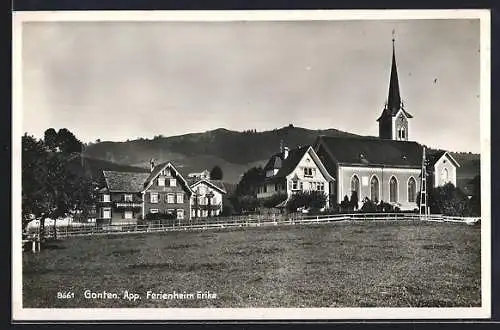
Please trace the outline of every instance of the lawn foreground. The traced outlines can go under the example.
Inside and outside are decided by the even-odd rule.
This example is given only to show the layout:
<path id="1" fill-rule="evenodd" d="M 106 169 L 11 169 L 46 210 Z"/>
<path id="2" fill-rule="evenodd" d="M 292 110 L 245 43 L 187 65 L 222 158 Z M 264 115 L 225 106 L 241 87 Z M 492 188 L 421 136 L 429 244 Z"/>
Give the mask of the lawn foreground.
<path id="1" fill-rule="evenodd" d="M 195 232 L 168 232 L 164 233 L 74 238 L 51 243 L 39 253 L 23 252 L 23 308 L 67 307 L 90 308 L 113 307 L 403 307 L 477 307 L 481 305 L 480 284 L 480 226 L 469 226 L 462 224 L 400 221 L 396 222 L 346 222 L 320 225 L 290 226 Z M 196 299 L 149 299 L 146 291 L 169 293 L 193 293 Z M 84 291 L 116 293 L 119 299 L 86 299 Z M 195 296 L 198 291 L 217 295 L 212 299 L 199 299 Z M 74 293 L 74 298 L 58 299 L 58 293 Z M 127 299 L 122 299 L 125 291 L 129 294 Z"/>

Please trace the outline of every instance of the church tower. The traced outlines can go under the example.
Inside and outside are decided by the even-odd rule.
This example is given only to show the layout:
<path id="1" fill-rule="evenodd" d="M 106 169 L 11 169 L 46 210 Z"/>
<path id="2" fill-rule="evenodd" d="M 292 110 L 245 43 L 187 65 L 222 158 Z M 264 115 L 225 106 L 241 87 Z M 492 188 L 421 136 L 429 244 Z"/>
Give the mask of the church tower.
<path id="1" fill-rule="evenodd" d="M 395 53 L 394 36 L 392 42 L 392 62 L 387 103 L 386 103 L 381 115 L 377 120 L 379 124 L 379 138 L 384 139 L 390 139 L 395 140 L 408 141 L 409 131 L 409 119 L 413 118 L 412 115 L 405 111 L 404 106 L 401 100 L 398 77 Z"/>

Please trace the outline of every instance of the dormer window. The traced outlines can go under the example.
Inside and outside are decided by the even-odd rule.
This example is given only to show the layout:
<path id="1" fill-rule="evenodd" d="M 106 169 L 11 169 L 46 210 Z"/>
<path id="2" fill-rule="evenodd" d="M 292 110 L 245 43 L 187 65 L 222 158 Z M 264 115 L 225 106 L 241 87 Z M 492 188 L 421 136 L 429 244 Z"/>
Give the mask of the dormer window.
<path id="1" fill-rule="evenodd" d="M 127 202 L 132 202 L 132 194 L 124 194 L 124 201 Z"/>

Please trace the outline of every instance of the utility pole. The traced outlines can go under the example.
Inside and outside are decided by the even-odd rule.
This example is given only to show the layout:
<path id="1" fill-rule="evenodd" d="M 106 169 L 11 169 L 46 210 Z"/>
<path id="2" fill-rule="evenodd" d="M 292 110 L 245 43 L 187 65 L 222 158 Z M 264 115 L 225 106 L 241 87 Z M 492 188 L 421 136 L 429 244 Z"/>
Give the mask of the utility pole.
<path id="1" fill-rule="evenodd" d="M 422 156 L 422 160 L 421 179 L 420 200 L 419 215 L 422 216 L 422 215 L 426 217 L 429 215 L 429 212 L 427 204 L 427 182 L 426 178 L 427 176 L 426 165 L 426 161 L 425 146 L 423 147 Z"/>

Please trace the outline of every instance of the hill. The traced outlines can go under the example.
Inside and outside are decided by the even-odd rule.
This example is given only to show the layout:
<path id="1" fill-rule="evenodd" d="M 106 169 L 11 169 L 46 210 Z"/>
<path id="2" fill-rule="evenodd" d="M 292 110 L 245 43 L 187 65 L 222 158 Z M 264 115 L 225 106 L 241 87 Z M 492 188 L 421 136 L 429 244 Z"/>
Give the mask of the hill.
<path id="1" fill-rule="evenodd" d="M 235 183 L 239 181 L 240 176 L 248 169 L 257 165 L 264 165 L 268 158 L 279 150 L 281 140 L 290 148 L 294 148 L 300 145 L 312 144 L 319 134 L 330 136 L 357 136 L 357 135 L 333 129 L 321 130 L 312 130 L 290 125 L 285 127 L 269 131 L 257 132 L 252 130 L 241 132 L 228 130 L 222 128 L 202 133 L 194 133 L 169 137 L 158 136 L 152 139 L 139 139 L 123 142 L 114 142 L 106 141 L 87 146 L 84 153 L 88 157 L 104 160 L 118 164 L 144 168 L 148 168 L 150 159 L 154 158 L 156 162 L 172 161 L 183 172 L 199 171 L 205 169 L 209 170 L 218 164 L 222 169 L 224 174 L 224 181 Z"/>

